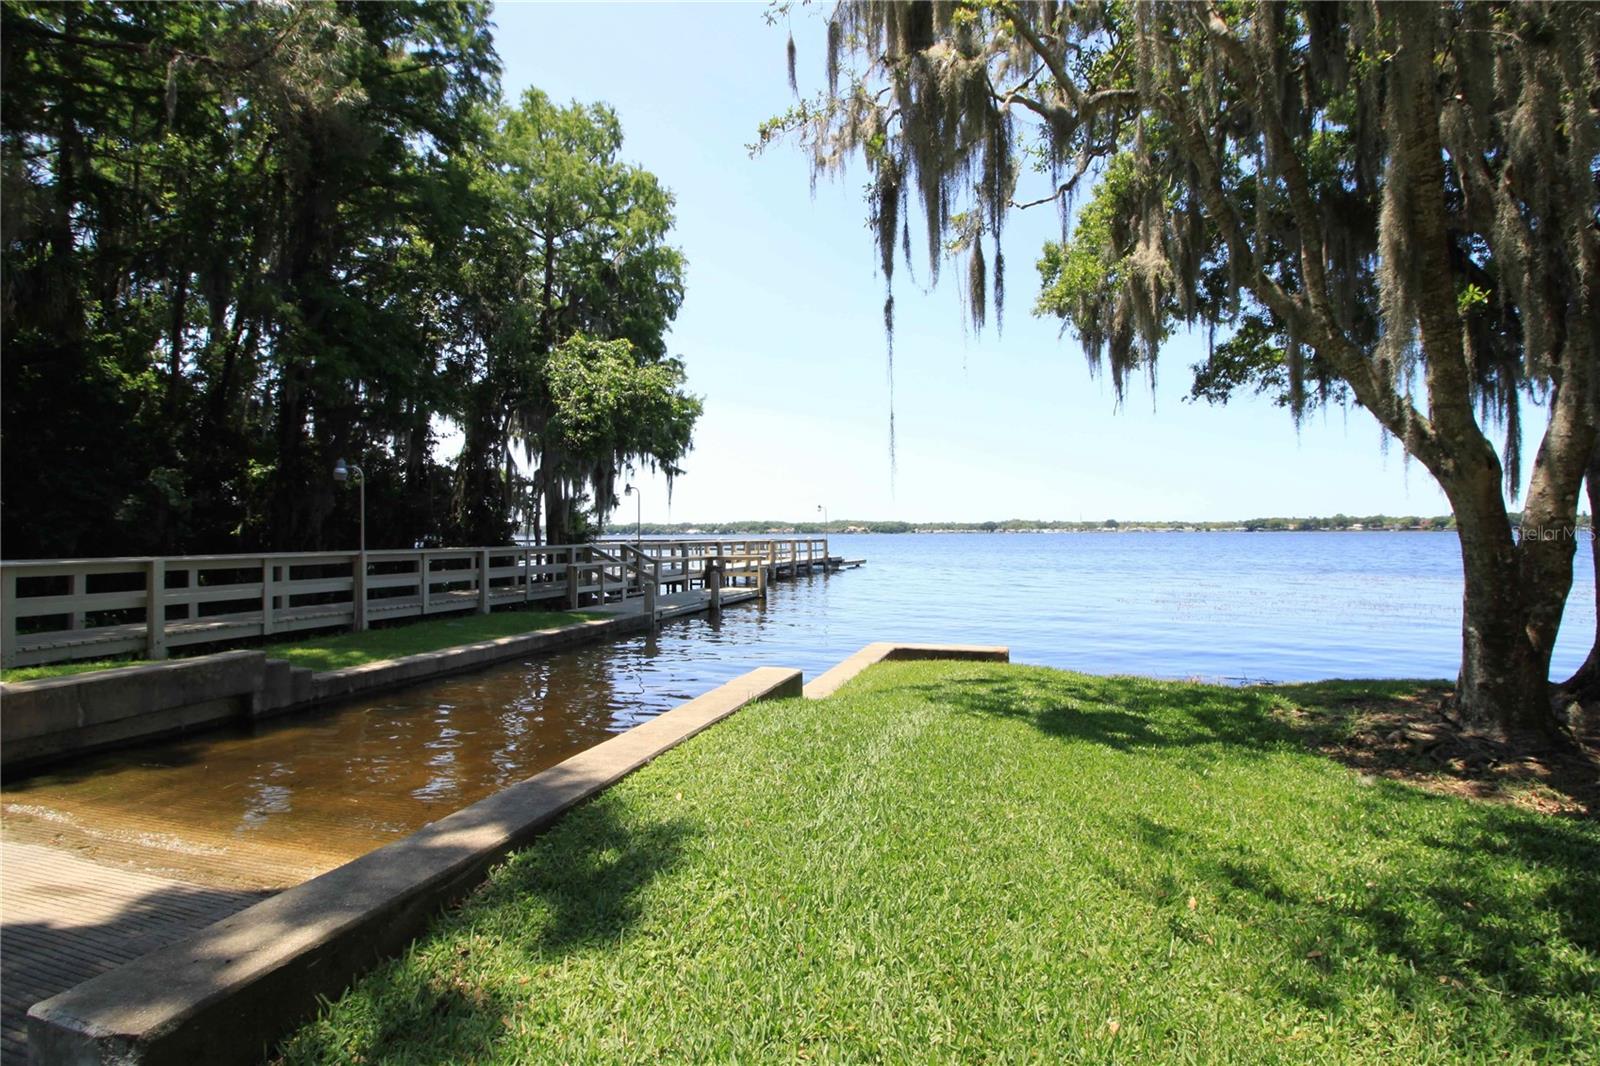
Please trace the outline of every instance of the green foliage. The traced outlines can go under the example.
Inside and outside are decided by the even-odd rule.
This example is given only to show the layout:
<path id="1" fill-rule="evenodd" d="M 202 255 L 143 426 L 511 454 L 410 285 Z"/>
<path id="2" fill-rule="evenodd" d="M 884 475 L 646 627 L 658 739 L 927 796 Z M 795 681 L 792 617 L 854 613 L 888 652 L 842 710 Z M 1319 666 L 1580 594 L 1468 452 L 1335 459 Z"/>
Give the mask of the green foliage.
<path id="1" fill-rule="evenodd" d="M 676 464 L 690 448 L 692 429 L 702 410 L 701 400 L 683 392 L 684 374 L 680 361 L 640 362 L 630 340 L 598 341 L 577 333 L 552 351 L 546 368 L 552 413 L 546 434 L 557 449 L 575 463 L 612 468 L 635 462 L 659 465 L 670 478 L 682 472 Z"/>
<path id="2" fill-rule="evenodd" d="M 828 700 L 755 703 L 566 815 L 407 952 L 363 979 L 282 1047 L 284 1062 L 869 1062 L 1575 1062 L 1592 1060 L 1600 1017 L 1600 834 L 1593 825 L 1376 782 L 1309 751 L 1277 711 L 1291 705 L 1337 714 L 1351 698 L 1404 694 L 1408 684 L 1303 686 L 1291 692 L 1082 676 L 1034 667 L 908 662 L 874 667 Z"/>
<path id="3" fill-rule="evenodd" d="M 1011 211 L 1055 203 L 1066 231 L 1078 193 L 1091 189 L 1069 239 L 1045 246 L 1037 313 L 1059 317 L 1096 368 L 1107 367 L 1119 401 L 1138 370 L 1153 380 L 1156 356 L 1174 331 L 1202 327 L 1225 340 L 1197 370 L 1193 396 L 1222 402 L 1240 387 L 1273 393 L 1297 421 L 1315 403 L 1356 403 L 1433 476 L 1456 510 L 1466 556 L 1461 704 L 1468 719 L 1491 729 L 1560 732 L 1546 700 L 1547 666 L 1572 578 L 1571 538 L 1517 539 L 1507 508 L 1522 490 L 1524 409 L 1531 400 L 1545 420 L 1524 503 L 1538 527 L 1570 532 L 1600 417 L 1600 197 L 1599 65 L 1600 23 L 1589 4 L 1291 3 L 899 3 L 894 0 L 841 0 L 828 16 L 827 92 L 761 127 L 762 144 L 792 136 L 810 156 L 814 174 L 837 172 L 858 158 L 871 174 L 865 206 L 888 291 L 885 316 L 892 344 L 893 264 L 911 257 L 909 210 L 920 208 L 933 283 L 943 256 L 971 251 L 961 298 L 974 328 L 985 324 L 987 284 L 997 305 L 1005 288 L 998 236 Z M 1017 159 L 1049 179 L 1045 195 L 1017 194 Z M 996 240 L 992 271 L 967 231 L 975 218 Z"/>
<path id="4" fill-rule="evenodd" d="M 366 470 L 371 545 L 503 540 L 512 520 L 509 410 L 526 414 L 523 436 L 537 438 L 543 356 L 573 332 L 632 342 L 644 362 L 664 360 L 663 332 L 682 297 L 681 257 L 665 243 L 672 197 L 649 173 L 617 162 L 621 127 L 606 107 L 557 107 L 533 92 L 516 108 L 501 107 L 487 2 L 238 4 L 6 3 L 0 4 L 5 71 L 0 112 L 0 225 L 3 235 L 0 521 L 8 557 L 316 548 L 355 542 L 356 494 L 334 485 L 327 472 L 341 456 Z M 452 465 L 435 455 L 435 425 L 460 426 L 467 446 Z"/>
<path id="5" fill-rule="evenodd" d="M 467 541 L 502 535 L 511 506 L 511 476 L 492 476 L 518 446 L 537 470 L 535 482 L 551 540 L 574 540 L 588 534 L 609 505 L 612 484 L 620 469 L 635 462 L 676 464 L 685 452 L 696 408 L 681 429 L 681 448 L 665 437 L 661 425 L 611 428 L 638 444 L 613 451 L 569 452 L 561 438 L 550 373 L 558 350 L 576 337 L 625 344 L 640 372 L 656 367 L 656 381 L 681 383 L 681 363 L 666 356 L 665 335 L 683 298 L 683 257 L 668 241 L 674 199 L 652 174 L 621 160 L 622 129 L 614 113 L 606 105 L 557 105 L 541 92 L 530 89 L 516 105 L 497 111 L 486 162 L 474 185 L 490 205 L 490 224 L 475 239 L 466 287 L 474 296 L 469 313 L 474 342 L 469 356 L 475 375 L 462 421 L 469 453 L 476 457 L 456 485 L 455 522 Z M 580 505 L 586 495 L 594 504 L 586 515 Z"/>

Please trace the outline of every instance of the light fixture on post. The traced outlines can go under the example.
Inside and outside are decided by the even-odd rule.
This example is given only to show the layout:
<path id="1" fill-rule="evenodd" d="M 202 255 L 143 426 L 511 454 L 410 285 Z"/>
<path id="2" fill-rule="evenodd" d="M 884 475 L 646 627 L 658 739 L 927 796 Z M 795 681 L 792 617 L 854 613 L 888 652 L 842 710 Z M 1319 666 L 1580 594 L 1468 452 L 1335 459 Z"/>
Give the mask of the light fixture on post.
<path id="1" fill-rule="evenodd" d="M 642 543 L 642 495 L 631 483 L 625 486 L 625 495 L 633 495 L 636 501 L 636 544 Z"/>
<path id="2" fill-rule="evenodd" d="M 336 461 L 333 471 L 334 481 L 345 483 L 353 473 L 359 488 L 359 552 L 357 564 L 354 570 L 353 597 L 355 618 L 354 623 L 356 631 L 367 630 L 366 593 L 367 561 L 365 534 L 365 473 L 359 465 L 349 464 L 341 458 Z M 427 577 L 423 574 L 424 583 Z"/>

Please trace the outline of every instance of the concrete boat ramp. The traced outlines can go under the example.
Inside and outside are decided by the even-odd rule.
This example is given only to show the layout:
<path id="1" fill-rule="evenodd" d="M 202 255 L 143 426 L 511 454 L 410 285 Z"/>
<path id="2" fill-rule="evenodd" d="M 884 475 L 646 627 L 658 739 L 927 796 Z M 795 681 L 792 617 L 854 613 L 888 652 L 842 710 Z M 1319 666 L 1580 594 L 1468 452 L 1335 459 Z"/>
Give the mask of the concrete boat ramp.
<path id="1" fill-rule="evenodd" d="M 3 879 L 3 951 L 0 956 L 0 1059 L 8 1065 L 28 1062 L 25 1016 L 32 1005 L 176 941 L 265 899 L 271 892 L 221 889 L 158 877 L 148 873 L 91 862 L 70 851 L 0 839 L 0 875 Z"/>

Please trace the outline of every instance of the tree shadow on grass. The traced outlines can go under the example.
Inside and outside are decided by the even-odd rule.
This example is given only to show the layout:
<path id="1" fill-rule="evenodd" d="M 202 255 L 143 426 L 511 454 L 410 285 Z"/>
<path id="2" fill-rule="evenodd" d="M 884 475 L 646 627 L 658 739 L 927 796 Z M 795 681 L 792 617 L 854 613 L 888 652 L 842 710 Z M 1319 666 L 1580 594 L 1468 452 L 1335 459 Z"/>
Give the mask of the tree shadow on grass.
<path id="1" fill-rule="evenodd" d="M 1020 669 L 1001 676 L 957 674 L 941 682 L 913 686 L 924 698 L 959 712 L 1028 723 L 1050 737 L 1096 744 L 1123 752 L 1225 745 L 1237 752 L 1309 749 L 1361 773 L 1404 781 L 1436 793 L 1509 802 L 1546 813 L 1600 818 L 1600 763 L 1592 751 L 1528 750 L 1459 731 L 1436 711 L 1449 686 L 1425 681 L 1333 681 L 1288 685 L 1233 687 L 1122 677 L 1099 677 Z"/>
<path id="2" fill-rule="evenodd" d="M 1165 913 L 1175 941 L 1187 941 L 1197 953 L 1214 950 L 1212 908 L 1192 911 L 1182 903 L 1191 892 L 1209 895 L 1229 921 L 1270 936 L 1272 953 L 1281 959 L 1257 997 L 1287 997 L 1318 1013 L 1361 1010 L 1373 988 L 1384 988 L 1406 1012 L 1465 1017 L 1491 1004 L 1503 1007 L 1522 1037 L 1573 1053 L 1591 1040 L 1600 984 L 1600 838 L 1583 824 L 1484 805 L 1452 832 L 1412 831 L 1417 822 L 1374 806 L 1371 816 L 1392 818 L 1390 833 L 1414 851 L 1402 872 L 1378 882 L 1355 870 L 1340 874 L 1341 857 L 1331 851 L 1314 890 L 1294 885 L 1279 855 L 1245 836 L 1219 837 L 1133 815 L 1127 819 L 1126 838 L 1163 860 L 1164 875 L 1143 877 L 1129 872 L 1138 866 L 1103 867 L 1103 877 Z M 1387 784 L 1383 789 L 1395 803 L 1426 807 L 1451 801 Z M 1542 872 L 1547 887 L 1528 890 L 1526 873 Z"/>
<path id="3" fill-rule="evenodd" d="M 1264 948 L 1283 959 L 1258 997 L 1286 997 L 1315 1012 L 1365 1010 L 1363 995 L 1382 986 L 1407 1010 L 1424 1007 L 1462 1017 L 1501 1004 L 1518 1030 L 1567 1053 L 1591 1044 L 1600 979 L 1600 837 L 1589 824 L 1488 804 L 1442 808 L 1461 801 L 1383 780 L 1362 791 L 1360 830 L 1373 848 L 1407 856 L 1387 881 L 1372 881 L 1340 851 L 1351 842 L 1330 838 L 1316 878 L 1299 878 L 1264 838 L 1248 831 L 1222 834 L 1132 811 L 1108 830 L 1142 855 L 1100 867 L 1106 882 L 1166 915 L 1173 941 L 1199 953 L 1216 950 L 1206 911 L 1192 912 L 1185 902 L 1192 892 L 1214 892 L 1228 916 L 1271 940 Z M 1002 675 L 957 676 L 916 688 L 925 699 L 960 713 L 1029 724 L 1046 736 L 1128 752 L 1166 752 L 1176 766 L 1216 762 L 1214 747 L 1227 747 L 1229 758 L 1307 748 L 1307 730 L 1281 713 L 1290 702 L 1332 708 L 1349 699 L 1392 698 L 1423 688 L 1417 683 L 1304 685 L 1290 689 L 1221 687 L 1014 671 Z"/>
<path id="4" fill-rule="evenodd" d="M 1026 722 L 1050 737 L 1102 745 L 1120 751 L 1127 751 L 1223 744 L 1250 749 L 1274 748 L 1292 740 L 1293 734 L 1270 715 L 1275 700 L 1264 690 L 1154 682 L 1143 679 L 1056 674 L 1044 680 L 1020 672 L 1013 676 L 957 676 L 945 682 L 912 686 L 912 691 L 959 713 Z"/>
<path id="5" fill-rule="evenodd" d="M 530 997 L 540 998 L 537 971 L 572 953 L 621 946 L 645 914 L 644 891 L 653 880 L 677 866 L 694 828 L 687 819 L 625 820 L 603 798 L 568 813 L 556 827 L 516 856 L 417 945 L 412 954 L 368 977 L 352 994 L 362 1000 L 307 1029 L 284 1046 L 284 1064 L 348 1061 L 353 1053 L 369 1061 L 452 1063 L 488 1058 L 508 1035 L 507 1023 Z M 362 1034 L 352 1043 L 350 1030 L 358 1026 Z"/>

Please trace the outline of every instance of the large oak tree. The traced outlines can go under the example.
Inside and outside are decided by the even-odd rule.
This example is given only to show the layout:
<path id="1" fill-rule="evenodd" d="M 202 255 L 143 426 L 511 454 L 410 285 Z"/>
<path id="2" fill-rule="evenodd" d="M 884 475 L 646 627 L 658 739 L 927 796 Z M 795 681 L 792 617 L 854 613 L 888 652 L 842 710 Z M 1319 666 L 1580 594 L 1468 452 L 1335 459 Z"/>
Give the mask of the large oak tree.
<path id="1" fill-rule="evenodd" d="M 1317 399 L 1346 399 L 1366 409 L 1440 484 L 1456 516 L 1466 583 L 1458 708 L 1473 726 L 1509 733 L 1557 734 L 1548 679 L 1553 644 L 1572 580 L 1577 500 L 1596 435 L 1600 311 L 1597 161 L 1600 157 L 1600 10 L 1589 4 L 1432 3 L 896 2 L 841 2 L 827 18 L 826 90 L 763 127 L 762 142 L 797 136 L 822 172 L 863 158 L 872 176 L 867 203 L 886 283 L 912 248 L 909 214 L 923 214 L 930 272 L 948 255 L 960 257 L 967 305 L 976 324 L 1004 306 L 1000 232 L 1017 203 L 1019 174 L 1034 166 L 1052 181 L 1038 202 L 1058 204 L 1066 230 L 1074 195 L 1088 190 L 1069 238 L 1044 250 L 1038 312 L 1060 316 L 1119 387 L 1152 366 L 1170 333 L 1193 325 L 1221 331 L 1234 374 L 1201 368 L 1212 390 L 1279 373 L 1296 412 Z M 1539 429 L 1528 485 L 1517 485 L 1522 436 Z M 1506 498 L 1521 493 L 1520 537 Z M 884 311 L 892 332 L 892 286 Z"/>

